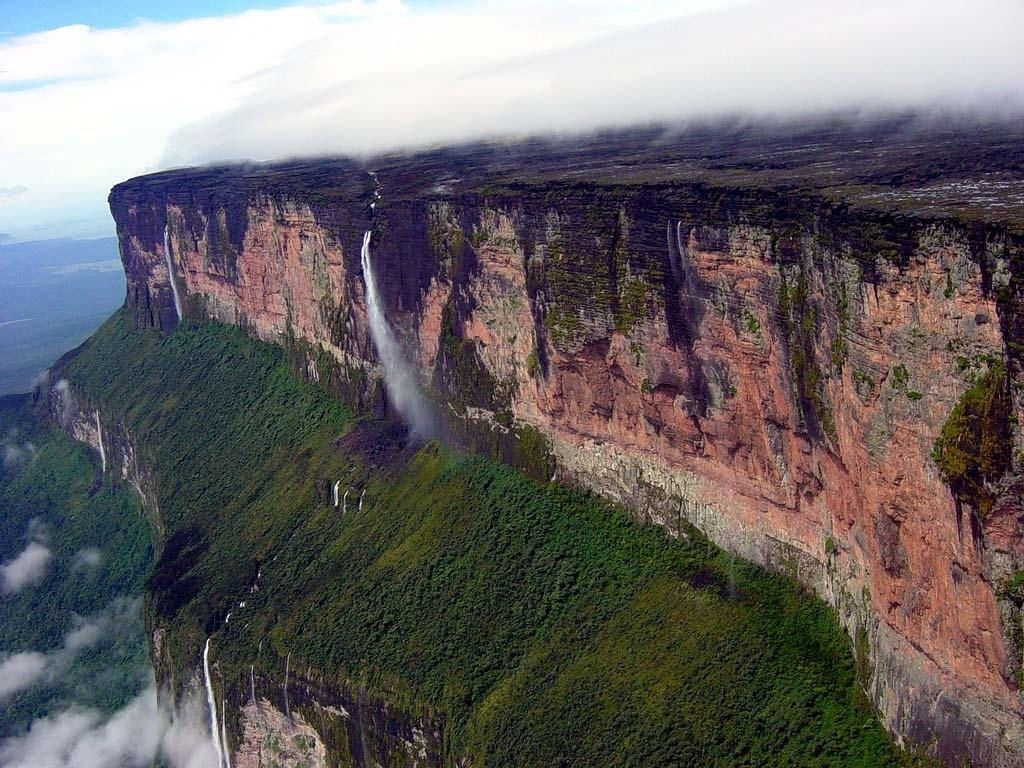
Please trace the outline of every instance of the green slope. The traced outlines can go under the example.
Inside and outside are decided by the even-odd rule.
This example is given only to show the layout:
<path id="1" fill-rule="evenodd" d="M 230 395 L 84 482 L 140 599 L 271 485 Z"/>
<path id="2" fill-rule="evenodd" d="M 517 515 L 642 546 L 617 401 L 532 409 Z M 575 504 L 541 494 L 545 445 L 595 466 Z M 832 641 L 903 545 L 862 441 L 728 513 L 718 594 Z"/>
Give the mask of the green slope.
<path id="1" fill-rule="evenodd" d="M 39 426 L 29 397 L 0 397 L 0 430 L 6 461 L 0 464 L 0 561 L 11 562 L 33 539 L 53 553 L 43 580 L 0 598 L 0 660 L 18 653 L 47 653 L 53 675 L 46 675 L 39 683 L 0 701 L 0 738 L 24 732 L 34 718 L 54 713 L 74 703 L 111 713 L 126 703 L 150 681 L 145 635 L 138 606 L 152 559 L 152 533 L 133 496 L 124 489 L 94 486 L 99 460 L 56 428 Z M 76 653 L 65 654 L 65 635 L 88 625 L 100 627 L 99 636 Z"/>
<path id="2" fill-rule="evenodd" d="M 195 656 L 206 632 L 215 632 L 216 655 L 231 689 L 247 691 L 249 663 L 277 675 L 281 658 L 312 665 L 330 679 L 357 680 L 412 712 L 441 708 L 447 716 L 446 750 L 482 765 L 767 765 L 880 766 L 915 762 L 892 747 L 860 690 L 849 643 L 829 609 L 791 582 L 725 556 L 696 532 L 682 542 L 631 522 L 622 511 L 588 495 L 535 482 L 486 458 L 461 456 L 435 444 L 416 449 L 386 424 L 353 419 L 319 387 L 291 378 L 283 351 L 246 339 L 239 330 L 216 325 L 184 325 L 166 339 L 129 330 L 123 312 L 114 317 L 64 369 L 75 389 L 112 418 L 118 413 L 142 445 L 158 481 L 161 510 L 168 538 L 150 583 L 152 620 L 168 628 L 176 658 Z M 329 487 L 337 478 L 350 493 L 346 517 L 330 507 Z M 225 626 L 222 616 L 243 597 L 247 602 Z M 249 594 L 259 571 L 259 592 Z"/>

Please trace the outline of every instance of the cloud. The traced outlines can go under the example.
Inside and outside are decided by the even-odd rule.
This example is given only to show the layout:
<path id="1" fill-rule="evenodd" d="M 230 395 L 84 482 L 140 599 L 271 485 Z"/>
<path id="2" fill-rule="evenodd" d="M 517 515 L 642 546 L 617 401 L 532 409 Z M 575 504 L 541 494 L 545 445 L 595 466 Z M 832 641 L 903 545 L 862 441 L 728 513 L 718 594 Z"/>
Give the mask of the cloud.
<path id="1" fill-rule="evenodd" d="M 20 691 L 31 687 L 48 676 L 49 664 L 46 655 L 35 652 L 26 652 L 13 655 L 0 662 L 0 701 Z"/>
<path id="2" fill-rule="evenodd" d="M 96 547 L 87 547 L 78 551 L 74 556 L 73 567 L 74 571 L 84 571 L 96 569 L 103 563 L 103 551 Z"/>
<path id="3" fill-rule="evenodd" d="M 14 197 L 25 193 L 29 191 L 29 188 L 23 185 L 17 185 L 13 186 L 6 186 L 0 187 L 0 199 L 10 197 Z"/>
<path id="4" fill-rule="evenodd" d="M 17 594 L 27 587 L 39 584 L 45 576 L 53 554 L 48 547 L 37 541 L 31 541 L 26 548 L 13 559 L 0 565 L 0 591 L 5 595 Z"/>
<path id="5" fill-rule="evenodd" d="M 0 659 L 0 702 L 15 694 L 32 687 L 50 683 L 62 675 L 70 668 L 78 654 L 83 650 L 97 645 L 101 639 L 137 617 L 141 606 L 140 599 L 117 598 L 97 616 L 89 617 L 74 616 L 72 629 L 66 633 L 61 647 L 46 654 L 33 651 L 23 652 Z"/>
<path id="6" fill-rule="evenodd" d="M 11 443 L 3 444 L 3 464 L 5 468 L 12 468 L 34 459 L 37 452 L 36 446 L 28 440 L 24 444 Z"/>
<path id="7" fill-rule="evenodd" d="M 1024 48 L 1017 39 L 1024 24 L 1024 5 L 1017 0 L 645 0 L 626 4 L 618 0 L 444 0 L 414 5 L 384 1 L 301 5 L 172 23 L 141 22 L 115 30 L 74 26 L 0 41 L 0 168 L 31 187 L 0 207 L 0 229 L 17 234 L 46 220 L 105 217 L 104 198 L 112 183 L 162 166 L 236 158 L 266 159 L 318 153 L 357 153 L 491 136 L 584 131 L 597 127 L 731 115 L 788 116 L 821 110 L 886 108 L 1014 110 L 1024 109 Z"/>
<path id="8" fill-rule="evenodd" d="M 113 183 L 156 168 L 173 130 L 228 108 L 245 93 L 247 77 L 279 62 L 290 51 L 312 42 L 331 25 L 372 14 L 389 14 L 401 8 L 395 2 L 352 2 L 316 7 L 303 5 L 172 23 L 139 22 L 118 29 L 97 29 L 78 25 L 0 41 L 0 162 L 5 177 L 23 180 L 31 189 L 0 206 L 0 229 L 25 240 L 45 224 L 64 221 L 101 221 L 110 227 L 105 198 Z"/>
<path id="9" fill-rule="evenodd" d="M 11 469 L 34 459 L 38 448 L 28 440 L 21 444 L 18 439 L 19 431 L 12 427 L 0 441 L 0 448 L 2 448 L 2 459 L 4 468 Z M 0 326 L 5 325 L 1 321 Z"/>
<path id="10" fill-rule="evenodd" d="M 98 768 L 116 765 L 133 768 L 152 765 L 160 756 L 173 768 L 206 768 L 217 764 L 211 741 L 202 727 L 202 712 L 197 702 L 191 701 L 172 715 L 158 706 L 155 690 L 152 685 L 107 719 L 96 710 L 73 707 L 57 714 L 34 721 L 27 733 L 0 743 L 0 763 L 11 768 Z"/>
<path id="11" fill-rule="evenodd" d="M 739 114 L 772 118 L 844 109 L 983 109 L 1024 107 L 1024 50 L 1015 33 L 1024 25 L 1024 5 L 1006 0 L 863 0 L 855 5 L 842 0 L 769 0 L 724 4 L 694 13 L 641 3 L 650 13 L 624 16 L 619 3 L 557 4 L 524 0 L 423 9 L 389 20 L 372 19 L 329 31 L 323 38 L 254 76 L 244 97 L 220 113 L 175 133 L 165 162 L 179 164 L 238 158 L 266 159 L 299 154 L 373 152 L 399 147 L 546 132 L 571 132 L 653 121 L 674 121 Z"/>

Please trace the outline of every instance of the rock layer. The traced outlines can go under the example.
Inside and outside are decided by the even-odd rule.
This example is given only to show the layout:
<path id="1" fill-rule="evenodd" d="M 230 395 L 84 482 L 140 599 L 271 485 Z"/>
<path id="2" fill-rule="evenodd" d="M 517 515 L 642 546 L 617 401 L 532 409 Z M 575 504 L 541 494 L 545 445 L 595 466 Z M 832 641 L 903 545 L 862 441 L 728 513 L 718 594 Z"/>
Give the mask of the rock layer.
<path id="1" fill-rule="evenodd" d="M 346 162 L 156 175 L 118 185 L 110 195 L 128 278 L 128 301 L 138 326 L 172 330 L 176 318 L 163 249 L 163 227 L 167 225 L 188 315 L 230 322 L 295 351 L 305 372 L 364 404 L 384 397 L 367 325 L 359 253 L 362 231 L 372 228 L 374 259 L 391 322 L 456 435 L 474 435 L 474 446 L 539 432 L 560 476 L 600 493 L 677 536 L 693 523 L 722 546 L 764 566 L 790 573 L 836 607 L 864 671 L 863 681 L 890 731 L 955 763 L 965 756 L 981 765 L 1012 766 L 1024 760 L 1021 695 L 1021 610 L 1012 580 L 1024 567 L 1024 542 L 1015 456 L 984 482 L 992 504 L 951 491 L 948 472 L 933 459 L 933 446 L 959 401 L 997 360 L 1008 361 L 1013 442 L 1020 445 L 1020 302 L 1024 240 L 1005 225 L 962 216 L 899 215 L 877 208 L 858 209 L 794 190 L 713 186 L 683 178 L 618 178 L 605 161 L 599 178 L 537 179 L 526 166 L 495 175 L 426 157 L 382 160 L 365 170 Z M 521 449 L 514 458 L 529 469 L 548 465 Z M 377 183 L 384 197 L 370 208 Z"/>

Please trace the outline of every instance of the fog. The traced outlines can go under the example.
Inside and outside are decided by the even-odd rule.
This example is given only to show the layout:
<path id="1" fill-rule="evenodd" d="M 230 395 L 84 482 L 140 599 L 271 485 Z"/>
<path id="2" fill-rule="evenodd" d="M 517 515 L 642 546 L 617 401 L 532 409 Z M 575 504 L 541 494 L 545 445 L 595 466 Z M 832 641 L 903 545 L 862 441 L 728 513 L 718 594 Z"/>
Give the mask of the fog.
<path id="1" fill-rule="evenodd" d="M 855 4 L 840 0 L 762 0 L 694 4 L 637 3 L 626 13 L 613 3 L 527 2 L 481 2 L 440 6 L 383 18 L 373 17 L 327 29 L 321 39 L 291 51 L 285 60 L 246 79 L 246 94 L 221 113 L 188 126 L 173 134 L 163 164 L 176 165 L 237 158 L 264 159 L 319 153 L 363 153 L 478 138 L 579 131 L 654 121 L 671 122 L 720 116 L 789 117 L 839 110 L 934 109 L 1006 113 L 1024 106 L 1024 48 L 1017 39 L 1024 22 L 1024 3 L 1004 0 L 866 0 Z"/>
<path id="2" fill-rule="evenodd" d="M 106 635 L 123 631 L 123 627 L 138 616 L 142 599 L 118 598 L 97 615 L 89 617 L 75 617 L 72 629 L 65 634 L 62 646 L 49 652 L 26 651 L 0 658 L 0 703 L 9 697 L 31 687 L 51 683 L 69 670 L 80 652 L 97 644 Z"/>
<path id="3" fill-rule="evenodd" d="M 151 685 L 124 707 L 108 717 L 93 709 L 74 707 L 35 721 L 26 734 L 0 742 L 0 764 L 13 768 L 108 768 L 113 765 L 131 768 L 150 766 L 159 757 L 172 768 L 211 768 L 217 764 L 207 734 L 203 729 L 201 709 L 191 700 L 173 714 L 158 705 L 155 688 Z"/>

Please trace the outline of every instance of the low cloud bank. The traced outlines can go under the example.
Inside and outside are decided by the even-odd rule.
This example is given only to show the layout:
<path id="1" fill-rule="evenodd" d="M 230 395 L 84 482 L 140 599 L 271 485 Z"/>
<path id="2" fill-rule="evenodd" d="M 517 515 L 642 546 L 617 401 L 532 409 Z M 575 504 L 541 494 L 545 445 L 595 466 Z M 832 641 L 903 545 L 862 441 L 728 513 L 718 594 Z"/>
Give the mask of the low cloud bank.
<path id="1" fill-rule="evenodd" d="M 623 12 L 621 4 L 518 2 L 447 4 L 327 26 L 321 39 L 293 50 L 284 61 L 246 79 L 245 92 L 223 111 L 174 134 L 164 163 L 174 165 L 236 158 L 265 159 L 324 153 L 361 153 L 486 137 L 511 137 L 531 133 L 580 131 L 655 121 L 673 122 L 731 115 L 782 118 L 839 110 L 934 109 L 1004 113 L 1024 109 L 1024 49 L 1017 37 L 1024 24 L 1024 4 L 1008 0 L 873 0 L 754 0 L 680 4 L 638 3 Z"/>
<path id="2" fill-rule="evenodd" d="M 101 614 L 90 617 L 76 617 L 73 628 L 65 634 L 63 646 L 48 653 L 29 651 L 8 656 L 0 660 L 0 703 L 10 696 L 34 686 L 50 683 L 68 671 L 77 656 L 82 650 L 95 646 L 104 636 L 120 630 L 124 625 L 137 617 L 141 606 L 141 599 L 121 599 L 114 600 Z"/>
<path id="3" fill-rule="evenodd" d="M 6 192 L 0 199 L 0 229 L 26 239 L 41 231 L 66 233 L 105 214 L 101 206 L 112 183 L 161 167 L 238 158 L 265 159 L 328 153 L 357 154 L 478 138 L 581 131 L 656 121 L 675 122 L 729 115 L 788 118 L 825 110 L 930 109 L 1015 113 L 1024 106 L 1024 48 L 1017 39 L 1024 24 L 1024 5 L 1017 0 L 635 0 L 438 0 L 431 2 L 350 0 L 345 2 L 303 4 L 172 23 L 137 22 L 114 30 L 75 25 L 0 41 L 0 159 Z"/>
<path id="4" fill-rule="evenodd" d="M 152 765 L 159 757 L 172 768 L 213 768 L 217 762 L 210 739 L 203 726 L 203 711 L 198 701 L 190 701 L 177 712 L 171 714 L 157 705 L 156 688 L 152 685 L 108 718 L 96 710 L 73 707 L 57 714 L 36 720 L 25 735 L 8 739 L 0 744 L 0 763 L 8 768 L 108 768 L 112 766 L 139 768 Z"/>

